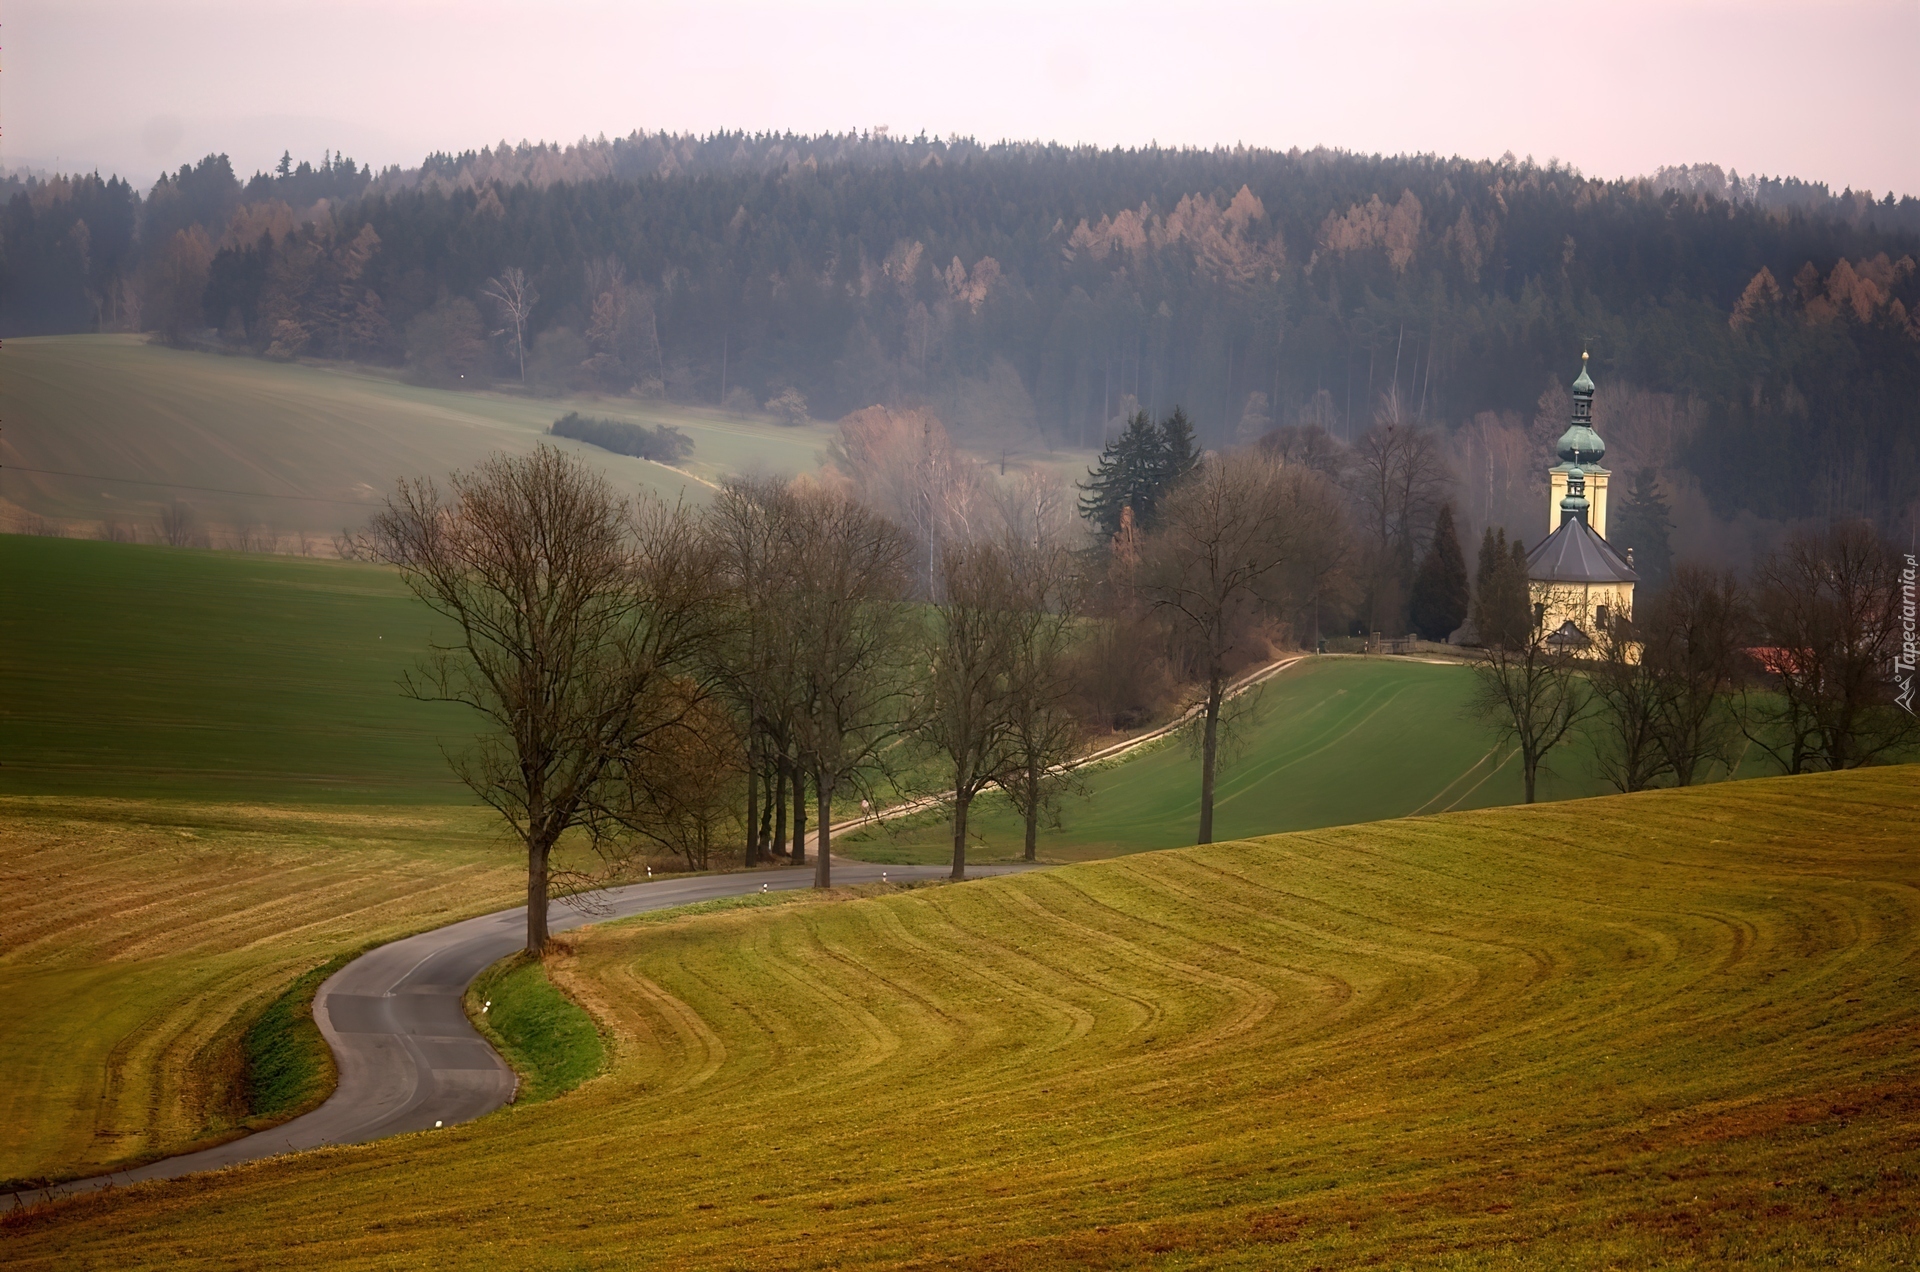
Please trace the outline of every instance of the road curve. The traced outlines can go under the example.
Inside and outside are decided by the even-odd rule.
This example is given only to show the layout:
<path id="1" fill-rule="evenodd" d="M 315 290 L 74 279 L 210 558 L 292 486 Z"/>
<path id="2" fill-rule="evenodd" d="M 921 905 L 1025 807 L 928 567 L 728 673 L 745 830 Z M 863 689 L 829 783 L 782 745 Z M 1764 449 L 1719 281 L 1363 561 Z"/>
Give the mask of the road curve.
<path id="1" fill-rule="evenodd" d="M 114 1186 L 176 1177 L 325 1145 L 357 1143 L 477 1118 L 511 1101 L 517 1076 L 466 1020 L 462 999 L 468 986 L 487 967 L 523 946 L 525 933 L 525 906 L 451 924 L 379 947 L 348 964 L 318 987 L 313 1014 L 339 1066 L 337 1088 L 322 1106 L 292 1121 L 214 1147 L 103 1175 L 7 1195 L 12 1207 Z M 679 879 L 626 886 L 600 894 L 593 914 L 554 902 L 549 927 L 554 932 L 653 910 L 762 891 L 806 888 L 814 878 L 809 867 Z M 883 866 L 835 859 L 836 884 L 945 878 L 946 866 Z M 987 876 L 1021 867 L 973 867 L 969 873 Z"/>

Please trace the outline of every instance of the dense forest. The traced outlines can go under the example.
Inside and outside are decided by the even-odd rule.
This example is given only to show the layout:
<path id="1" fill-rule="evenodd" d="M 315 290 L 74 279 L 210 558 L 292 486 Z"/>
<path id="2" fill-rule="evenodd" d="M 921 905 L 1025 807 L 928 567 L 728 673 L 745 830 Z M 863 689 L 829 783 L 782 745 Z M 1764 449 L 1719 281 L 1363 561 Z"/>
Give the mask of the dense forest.
<path id="1" fill-rule="evenodd" d="M 1157 418 L 1182 405 L 1202 446 L 1250 441 L 1286 426 L 1316 426 L 1351 442 L 1383 416 L 1428 425 L 1445 439 L 1467 527 L 1540 519 L 1542 450 L 1565 422 L 1563 386 L 1589 348 L 1610 464 L 1696 491 L 1722 519 L 1864 516 L 1903 527 L 1920 499 L 1920 202 L 1689 167 L 1631 181 L 1597 181 L 1553 164 L 1231 148 L 1121 150 L 862 136 L 639 135 L 572 146 L 502 146 L 377 173 L 335 155 L 241 180 L 221 155 L 162 178 L 147 194 L 98 175 L 17 182 L 0 221 L 0 335 L 128 329 L 203 348 L 391 364 L 426 382 L 631 394 L 830 419 L 876 403 L 931 408 L 964 445 L 1098 447 L 1140 409 Z"/>

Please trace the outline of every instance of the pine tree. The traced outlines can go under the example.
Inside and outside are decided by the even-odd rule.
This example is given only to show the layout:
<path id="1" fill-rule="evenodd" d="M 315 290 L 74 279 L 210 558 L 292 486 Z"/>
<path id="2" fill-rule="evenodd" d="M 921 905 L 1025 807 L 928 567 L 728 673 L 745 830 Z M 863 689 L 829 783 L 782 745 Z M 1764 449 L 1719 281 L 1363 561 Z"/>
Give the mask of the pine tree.
<path id="1" fill-rule="evenodd" d="M 1443 641 L 1467 619 L 1470 603 L 1469 580 L 1457 534 L 1452 507 L 1450 503 L 1442 505 L 1436 519 L 1432 542 L 1415 576 L 1410 605 L 1412 625 L 1421 638 L 1432 641 Z"/>
<path id="2" fill-rule="evenodd" d="M 1659 487 L 1657 471 L 1650 467 L 1642 467 L 1635 471 L 1630 489 L 1613 519 L 1613 543 L 1623 550 L 1632 549 L 1634 567 L 1643 587 L 1650 593 L 1663 587 L 1672 570 L 1671 529 L 1670 508 Z"/>

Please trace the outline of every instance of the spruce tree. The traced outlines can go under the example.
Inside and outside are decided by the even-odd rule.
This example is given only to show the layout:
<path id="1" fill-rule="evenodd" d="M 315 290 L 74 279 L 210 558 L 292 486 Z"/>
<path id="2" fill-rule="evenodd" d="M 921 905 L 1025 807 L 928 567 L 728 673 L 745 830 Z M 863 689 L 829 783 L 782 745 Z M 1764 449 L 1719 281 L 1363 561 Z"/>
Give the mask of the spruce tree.
<path id="1" fill-rule="evenodd" d="M 1484 535 L 1477 564 L 1477 588 L 1471 607 L 1475 632 L 1482 645 L 1512 649 L 1526 645 L 1531 628 L 1531 601 L 1526 569 L 1524 544 L 1516 538 L 1509 546 L 1502 528 L 1497 531 L 1489 528 Z"/>
<path id="2" fill-rule="evenodd" d="M 1486 594 L 1498 559 L 1505 555 L 1504 532 L 1502 527 L 1497 538 L 1495 527 L 1488 526 L 1483 529 L 1483 536 L 1476 560 L 1476 570 L 1473 589 L 1474 605 L 1478 605 L 1479 599 Z"/>
<path id="3" fill-rule="evenodd" d="M 1124 508 L 1133 507 L 1136 522 L 1145 529 L 1150 519 L 1152 488 L 1163 462 L 1161 433 L 1155 428 L 1147 411 L 1138 411 L 1129 420 L 1125 429 L 1105 446 L 1095 468 L 1089 471 L 1089 480 L 1079 486 L 1083 494 L 1079 502 L 1081 514 L 1096 525 L 1106 538 L 1118 533 Z"/>
<path id="4" fill-rule="evenodd" d="M 1161 450 L 1157 485 L 1154 494 L 1156 501 L 1197 467 L 1200 458 L 1191 422 L 1181 407 L 1176 405 L 1171 414 L 1159 426 Z"/>
<path id="5" fill-rule="evenodd" d="M 1640 579 L 1640 586 L 1650 594 L 1664 586 L 1672 571 L 1671 529 L 1670 508 L 1659 487 L 1657 471 L 1649 466 L 1636 469 L 1626 497 L 1612 519 L 1612 543 L 1623 551 L 1631 549 L 1634 555 L 1634 568 Z"/>
<path id="6" fill-rule="evenodd" d="M 1170 488 L 1191 473 L 1200 461 L 1191 423 L 1179 406 L 1158 426 L 1145 411 L 1135 412 L 1124 431 L 1105 446 L 1095 468 L 1089 471 L 1089 480 L 1081 485 L 1080 512 L 1109 538 L 1119 531 L 1123 508 L 1132 507 L 1136 524 L 1143 530 L 1153 529 L 1159 503 Z"/>
<path id="7" fill-rule="evenodd" d="M 1431 544 L 1420 565 L 1413 584 L 1410 609 L 1413 628 L 1424 640 L 1443 641 L 1467 619 L 1470 601 L 1469 579 L 1458 539 L 1452 507 L 1444 503 L 1437 516 Z"/>

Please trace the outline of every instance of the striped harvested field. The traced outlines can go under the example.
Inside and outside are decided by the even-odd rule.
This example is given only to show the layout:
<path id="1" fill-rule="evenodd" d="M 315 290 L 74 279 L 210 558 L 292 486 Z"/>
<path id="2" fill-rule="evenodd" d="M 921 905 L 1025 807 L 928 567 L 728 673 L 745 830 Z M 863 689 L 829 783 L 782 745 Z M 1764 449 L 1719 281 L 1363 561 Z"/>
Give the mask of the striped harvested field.
<path id="1" fill-rule="evenodd" d="M 13 1268 L 1270 1267 L 1566 1268 L 1912 1266 L 1920 1239 L 1920 770 L 1904 767 L 1368 824 L 1129 857 L 992 881 L 587 928 L 548 972 L 600 1020 L 611 1041 L 611 1070 L 561 1098 L 452 1129 L 70 1202 L 6 1221 L 0 1255 Z"/>
<path id="2" fill-rule="evenodd" d="M 0 926 L 0 998 L 7 1020 L 0 1032 L 0 1180 L 81 1176 L 231 1135 L 245 1110 L 234 1107 L 238 1031 L 297 976 L 342 952 L 514 903 L 525 869 L 499 841 L 488 811 L 459 808 L 305 808 L 11 797 L 0 800 L 0 887 L 9 899 Z"/>

